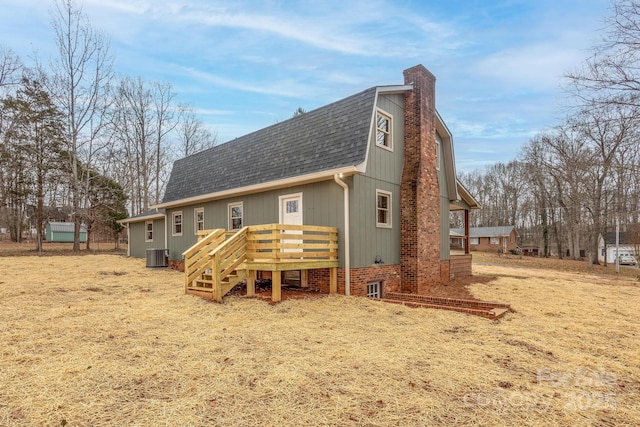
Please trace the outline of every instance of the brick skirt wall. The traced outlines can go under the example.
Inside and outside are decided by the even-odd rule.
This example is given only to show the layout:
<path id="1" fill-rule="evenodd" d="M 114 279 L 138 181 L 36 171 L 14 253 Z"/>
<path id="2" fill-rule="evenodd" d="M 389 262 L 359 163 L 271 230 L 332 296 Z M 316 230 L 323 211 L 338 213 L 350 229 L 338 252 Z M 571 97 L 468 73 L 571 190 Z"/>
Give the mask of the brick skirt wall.
<path id="1" fill-rule="evenodd" d="M 371 267 L 351 268 L 351 295 L 360 296 L 367 296 L 367 283 L 381 282 L 383 295 L 386 292 L 400 292 L 400 265 L 381 265 Z M 308 273 L 308 282 L 310 287 L 319 289 L 324 292 L 329 292 L 329 268 L 323 269 L 311 269 Z M 338 294 L 345 294 L 345 272 L 344 268 L 338 268 Z"/>
<path id="2" fill-rule="evenodd" d="M 472 254 L 466 254 L 464 255 L 452 255 L 450 261 L 449 260 L 450 276 L 451 278 L 458 277 L 467 277 L 472 275 Z"/>

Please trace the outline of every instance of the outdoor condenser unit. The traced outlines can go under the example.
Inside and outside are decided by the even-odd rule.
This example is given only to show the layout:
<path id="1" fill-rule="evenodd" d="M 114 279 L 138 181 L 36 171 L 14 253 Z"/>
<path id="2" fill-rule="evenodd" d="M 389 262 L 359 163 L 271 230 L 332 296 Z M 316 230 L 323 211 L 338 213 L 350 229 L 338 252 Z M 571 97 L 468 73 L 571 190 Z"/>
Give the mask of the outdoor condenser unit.
<path id="1" fill-rule="evenodd" d="M 168 267 L 168 249 L 147 249 L 146 254 L 146 267 L 151 268 L 164 267 Z"/>

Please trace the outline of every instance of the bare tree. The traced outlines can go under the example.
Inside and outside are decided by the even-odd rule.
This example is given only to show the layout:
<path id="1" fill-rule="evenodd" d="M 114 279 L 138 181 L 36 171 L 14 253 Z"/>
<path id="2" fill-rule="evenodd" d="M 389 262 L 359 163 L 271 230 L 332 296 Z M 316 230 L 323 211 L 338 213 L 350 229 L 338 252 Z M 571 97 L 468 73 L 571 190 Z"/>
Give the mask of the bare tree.
<path id="1" fill-rule="evenodd" d="M 605 191 L 612 179 L 612 170 L 615 164 L 616 155 L 627 146 L 637 144 L 635 129 L 640 122 L 640 114 L 634 107 L 613 103 L 583 110 L 574 120 L 574 125 L 584 139 L 588 146 L 589 154 L 586 172 L 588 177 L 585 183 L 587 188 L 586 207 L 592 221 L 592 226 L 590 236 L 590 250 L 593 262 L 598 263 L 598 235 L 605 232 L 606 219 L 604 215 L 605 209 L 609 201 L 605 197 Z"/>
<path id="2" fill-rule="evenodd" d="M 574 96 L 582 105 L 605 104 L 613 103 L 634 106 L 640 106 L 640 2 L 636 0 L 612 0 L 612 16 L 606 19 L 606 26 L 601 42 L 592 48 L 592 54 L 585 62 L 583 68 L 565 75 L 569 81 L 569 89 Z"/>
<path id="3" fill-rule="evenodd" d="M 194 109 L 186 105 L 180 105 L 180 118 L 176 130 L 179 143 L 178 152 L 180 155 L 185 157 L 212 147 L 217 143 L 217 132 L 212 132 L 204 126 L 203 122 L 197 117 Z"/>
<path id="4" fill-rule="evenodd" d="M 73 0 L 56 0 L 52 12 L 52 23 L 59 55 L 51 63 L 52 75 L 50 91 L 58 108 L 64 115 L 66 124 L 67 149 L 70 167 L 70 187 L 72 202 L 72 214 L 75 227 L 73 250 L 80 251 L 79 238 L 83 204 L 81 186 L 84 180 L 79 172 L 91 170 L 90 158 L 83 158 L 84 153 L 94 153 L 94 144 L 100 125 L 100 114 L 104 111 L 103 103 L 106 99 L 107 89 L 112 76 L 112 59 L 109 53 L 109 40 L 104 34 L 94 29 L 78 4 Z M 79 168 L 81 162 L 85 167 Z"/>
<path id="5" fill-rule="evenodd" d="M 147 211 L 152 203 L 159 203 L 168 175 L 171 161 L 170 139 L 178 124 L 178 116 L 174 101 L 175 96 L 168 83 L 146 82 L 139 78 L 135 79 L 124 77 L 115 91 L 110 125 L 114 145 L 112 153 L 112 160 L 117 161 L 118 167 L 115 173 L 129 196 L 131 214 Z"/>
<path id="6" fill-rule="evenodd" d="M 16 85 L 19 84 L 23 67 L 22 61 L 20 59 L 12 50 L 0 45 L 0 88 L 12 85 Z"/>

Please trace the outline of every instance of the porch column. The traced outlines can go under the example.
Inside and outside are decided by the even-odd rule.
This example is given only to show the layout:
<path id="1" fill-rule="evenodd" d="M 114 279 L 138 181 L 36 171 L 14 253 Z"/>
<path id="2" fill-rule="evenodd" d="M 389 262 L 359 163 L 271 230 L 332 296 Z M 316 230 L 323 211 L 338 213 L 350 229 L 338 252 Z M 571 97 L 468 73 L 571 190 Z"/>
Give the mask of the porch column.
<path id="1" fill-rule="evenodd" d="M 469 214 L 469 210 L 465 208 L 464 213 L 464 233 L 465 237 L 464 242 L 464 251 L 465 255 L 470 253 L 470 239 Z"/>

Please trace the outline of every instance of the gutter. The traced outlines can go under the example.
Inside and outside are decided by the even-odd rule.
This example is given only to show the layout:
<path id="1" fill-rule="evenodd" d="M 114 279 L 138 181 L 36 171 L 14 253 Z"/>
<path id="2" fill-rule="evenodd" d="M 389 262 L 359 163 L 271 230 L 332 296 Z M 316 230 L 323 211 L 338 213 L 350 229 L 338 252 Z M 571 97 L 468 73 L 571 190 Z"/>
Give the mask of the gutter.
<path id="1" fill-rule="evenodd" d="M 340 174 L 334 174 L 334 181 L 343 188 L 344 200 L 344 220 L 345 246 L 344 250 L 345 254 L 345 295 L 350 296 L 350 228 L 349 215 L 350 217 L 349 208 L 349 187 L 341 178 Z"/>

